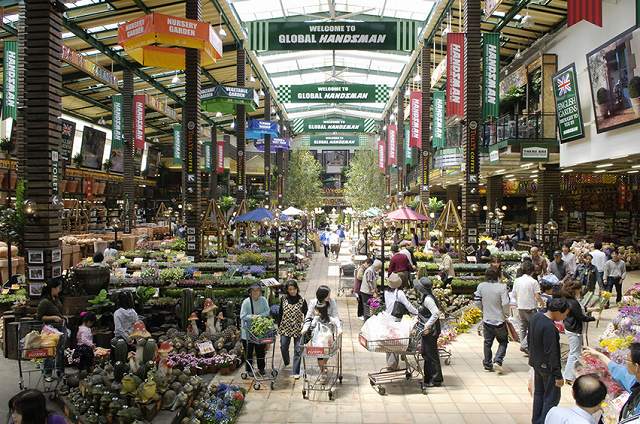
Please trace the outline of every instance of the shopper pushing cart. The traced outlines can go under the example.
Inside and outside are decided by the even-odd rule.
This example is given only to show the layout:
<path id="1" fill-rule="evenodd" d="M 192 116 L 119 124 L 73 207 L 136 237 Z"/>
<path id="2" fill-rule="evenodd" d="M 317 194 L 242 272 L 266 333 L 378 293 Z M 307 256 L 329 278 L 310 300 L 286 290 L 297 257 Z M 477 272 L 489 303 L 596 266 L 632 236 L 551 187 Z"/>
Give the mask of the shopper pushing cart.
<path id="1" fill-rule="evenodd" d="M 314 318 L 306 321 L 302 331 L 305 344 L 303 352 L 303 398 L 307 398 L 310 391 L 326 391 L 330 400 L 335 398 L 335 386 L 342 383 L 342 357 L 341 352 L 342 326 L 339 319 L 329 315 L 329 302 L 318 302 L 314 308 Z"/>
<path id="2" fill-rule="evenodd" d="M 262 292 L 262 286 L 257 283 L 249 287 L 249 296 L 243 301 L 240 314 L 241 326 L 241 338 L 245 348 L 246 356 L 246 371 L 240 375 L 244 379 L 252 378 L 254 390 L 260 390 L 261 383 L 268 382 L 273 390 L 278 372 L 274 365 L 275 349 L 271 349 L 270 369 L 268 373 L 266 367 L 267 355 L 266 351 L 267 345 L 275 343 L 276 332 L 273 320 L 269 318 L 270 310 L 268 303 Z M 257 368 L 253 365 L 254 353 L 256 358 Z"/>

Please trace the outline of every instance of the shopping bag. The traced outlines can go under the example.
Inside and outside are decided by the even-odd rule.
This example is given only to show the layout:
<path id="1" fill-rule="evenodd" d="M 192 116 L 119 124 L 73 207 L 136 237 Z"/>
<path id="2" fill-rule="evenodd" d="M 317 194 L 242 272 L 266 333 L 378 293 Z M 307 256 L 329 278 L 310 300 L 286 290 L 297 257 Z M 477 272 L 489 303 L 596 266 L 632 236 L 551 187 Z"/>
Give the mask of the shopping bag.
<path id="1" fill-rule="evenodd" d="M 515 342 L 519 342 L 519 334 L 514 325 L 512 322 L 512 317 L 508 318 L 505 322 L 507 328 L 508 334 L 510 340 Z"/>
<path id="2" fill-rule="evenodd" d="M 311 346 L 318 347 L 328 347 L 332 346 L 334 341 L 334 337 L 332 329 L 328 326 L 322 323 L 318 323 L 315 327 L 312 332 L 311 342 Z"/>

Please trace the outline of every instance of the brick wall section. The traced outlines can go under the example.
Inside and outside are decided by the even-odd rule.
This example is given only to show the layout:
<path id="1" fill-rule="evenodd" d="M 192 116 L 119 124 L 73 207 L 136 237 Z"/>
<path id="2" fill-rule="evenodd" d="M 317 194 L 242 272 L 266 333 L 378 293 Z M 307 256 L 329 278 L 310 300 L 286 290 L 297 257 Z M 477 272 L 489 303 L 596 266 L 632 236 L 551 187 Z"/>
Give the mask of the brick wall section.
<path id="1" fill-rule="evenodd" d="M 201 256 L 200 235 L 200 212 L 202 207 L 201 196 L 201 173 L 198 166 L 199 161 L 200 147 L 198 143 L 198 138 L 200 107 L 200 94 L 201 88 L 200 77 L 201 73 L 200 62 L 200 50 L 186 48 L 185 53 L 185 104 L 183 108 L 183 130 L 184 144 L 187 151 L 183 161 L 183 175 L 195 177 L 195 181 L 186 181 L 184 194 L 186 207 L 185 218 L 187 229 L 187 247 L 186 252 L 188 256 L 193 256 L 197 262 Z M 201 20 L 201 9 L 200 0 L 187 0 L 185 7 L 185 17 L 189 19 Z M 193 166 L 195 162 L 195 169 L 188 172 L 188 166 Z"/>
<path id="2" fill-rule="evenodd" d="M 425 44 L 422 49 L 422 71 L 421 75 L 422 81 L 422 122 L 421 145 L 421 181 L 420 196 L 424 205 L 427 206 L 429 201 L 429 183 L 430 162 L 432 153 L 432 149 L 430 137 L 431 110 L 431 91 L 430 82 L 431 78 L 430 71 L 430 48 Z"/>
<path id="3" fill-rule="evenodd" d="M 480 26 L 481 16 L 481 0 L 464 0 L 463 6 L 464 12 L 464 30 L 466 34 L 465 55 L 465 125 L 463 125 L 463 140 L 467 164 L 471 156 L 475 154 L 477 166 L 479 167 L 477 140 L 473 143 L 470 136 L 469 123 L 474 121 L 479 124 L 481 111 L 480 89 L 481 81 L 481 30 Z M 477 230 L 479 213 L 471 213 L 470 204 L 479 204 L 478 183 L 469 183 L 469 166 L 467 166 L 464 186 L 462 192 L 462 212 L 461 216 L 464 230 L 463 245 L 471 244 L 467 236 L 470 230 Z"/>
<path id="4" fill-rule="evenodd" d="M 26 10 L 25 4 L 22 0 L 19 4 L 19 18 L 17 22 L 18 40 L 18 96 L 17 100 L 18 114 L 15 125 L 16 147 L 16 151 L 18 160 L 17 169 L 19 178 L 24 178 L 25 160 L 26 160 L 25 151 L 24 122 L 24 117 L 23 115 L 25 103 L 24 91 L 25 71 L 25 46 L 26 30 L 25 26 Z"/>
<path id="5" fill-rule="evenodd" d="M 550 208 L 551 201 L 553 198 L 553 219 L 557 222 L 558 212 L 560 204 L 560 186 L 561 176 L 559 168 L 557 164 L 545 164 L 545 170 L 540 172 L 538 179 L 538 186 L 536 196 L 536 207 L 537 205 L 536 222 L 537 226 L 544 226 L 551 219 Z"/>
<path id="6" fill-rule="evenodd" d="M 217 125 L 213 124 L 211 128 L 211 156 L 212 154 L 211 163 L 211 170 L 209 178 L 209 198 L 214 200 L 218 200 L 218 179 L 217 168 L 218 160 L 217 137 Z"/>
<path id="7" fill-rule="evenodd" d="M 246 109 L 244 105 L 236 105 L 236 124 L 235 128 L 236 132 L 237 150 L 237 202 L 239 205 L 242 200 L 246 199 L 246 186 L 245 163 L 245 136 L 246 114 Z M 246 57 L 246 53 L 242 45 L 239 45 L 237 51 L 237 86 L 241 87 L 245 87 Z"/>
<path id="8" fill-rule="evenodd" d="M 503 204 L 503 179 L 502 175 L 497 175 L 495 176 L 491 176 L 487 178 L 487 191 L 486 196 L 488 211 L 493 211 L 496 207 L 500 208 Z"/>
<path id="9" fill-rule="evenodd" d="M 271 193 L 271 135 L 265 133 L 264 140 L 264 174 L 265 182 L 264 186 L 265 194 L 265 205 L 270 206 Z M 271 119 L 271 94 L 267 86 L 264 86 L 264 119 L 268 121 Z"/>
<path id="10" fill-rule="evenodd" d="M 36 268 L 44 267 L 43 278 L 41 282 L 52 277 L 52 268 L 61 266 L 61 262 L 52 263 L 51 250 L 60 248 L 59 238 L 61 234 L 60 208 L 53 205 L 51 199 L 54 194 L 54 178 L 52 154 L 59 152 L 61 136 L 61 124 L 59 118 L 62 112 L 61 91 L 62 84 L 61 69 L 61 59 L 62 5 L 48 0 L 30 0 L 26 2 L 25 19 L 25 52 L 26 56 L 24 90 L 25 101 L 24 126 L 25 153 L 27 150 L 29 159 L 24 168 L 27 185 L 26 198 L 35 203 L 37 214 L 25 225 L 24 244 L 26 249 L 43 251 L 45 264 L 36 264 Z"/>
<path id="11" fill-rule="evenodd" d="M 125 233 L 130 233 L 133 226 L 134 214 L 133 210 L 135 197 L 134 174 L 135 170 L 133 136 L 133 99 L 134 91 L 133 74 L 131 70 L 123 69 L 123 89 L 122 87 L 123 114 L 122 118 L 124 143 L 123 150 L 123 171 L 124 175 L 123 184 L 123 196 L 125 209 L 123 227 Z"/>
<path id="12" fill-rule="evenodd" d="M 397 183 L 397 189 L 398 195 L 402 194 L 404 190 L 404 181 L 405 159 L 405 149 L 404 145 L 407 140 L 404 140 L 404 93 L 405 87 L 400 85 L 398 92 L 397 101 L 398 111 L 396 119 L 397 125 L 397 170 L 398 174 Z"/>
<path id="13" fill-rule="evenodd" d="M 450 185 L 446 187 L 446 198 L 447 202 L 451 200 L 454 204 L 455 206 L 459 206 L 460 204 L 460 192 L 461 186 L 457 184 L 453 185 Z"/>

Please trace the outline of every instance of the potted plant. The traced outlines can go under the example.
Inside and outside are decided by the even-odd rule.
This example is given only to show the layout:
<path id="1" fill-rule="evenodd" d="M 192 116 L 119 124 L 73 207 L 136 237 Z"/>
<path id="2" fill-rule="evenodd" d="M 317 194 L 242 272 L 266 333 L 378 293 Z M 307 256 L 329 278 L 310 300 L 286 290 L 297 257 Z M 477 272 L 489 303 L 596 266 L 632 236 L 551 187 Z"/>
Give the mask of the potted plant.
<path id="1" fill-rule="evenodd" d="M 112 159 L 108 159 L 104 161 L 103 166 L 104 171 L 108 173 L 112 168 L 113 164 L 111 160 Z"/>
<path id="2" fill-rule="evenodd" d="M 9 138 L 5 137 L 1 138 L 0 139 L 0 151 L 6 156 L 10 154 L 10 153 L 13 149 L 13 143 Z"/>
<path id="3" fill-rule="evenodd" d="M 606 117 L 608 115 L 608 111 L 609 91 L 603 87 L 598 90 L 596 94 L 598 106 L 599 113 L 602 117 Z"/>
<path id="4" fill-rule="evenodd" d="M 77 166 L 75 167 L 81 167 L 83 162 L 83 158 L 81 153 L 76 153 L 78 154 L 74 155 L 72 159 L 74 164 Z"/>
<path id="5" fill-rule="evenodd" d="M 628 86 L 630 98 L 633 110 L 636 116 L 640 116 L 640 76 L 634 76 L 629 82 L 629 86 Z"/>

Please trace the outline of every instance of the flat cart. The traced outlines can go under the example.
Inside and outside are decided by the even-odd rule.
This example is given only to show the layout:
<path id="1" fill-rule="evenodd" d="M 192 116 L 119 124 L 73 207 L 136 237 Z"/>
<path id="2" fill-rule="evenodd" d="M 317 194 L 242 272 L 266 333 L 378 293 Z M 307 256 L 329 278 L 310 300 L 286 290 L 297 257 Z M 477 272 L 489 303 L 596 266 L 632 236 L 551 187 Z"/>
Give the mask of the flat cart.
<path id="1" fill-rule="evenodd" d="M 18 350 L 17 354 L 19 375 L 18 384 L 20 390 L 31 388 L 38 388 L 42 387 L 42 391 L 53 399 L 58 388 L 64 376 L 64 364 L 55 364 L 56 358 L 59 354 L 60 349 L 64 350 L 67 330 L 64 324 L 49 325 L 62 333 L 57 346 L 47 347 L 29 348 L 25 347 L 24 339 L 30 332 L 34 331 L 41 332 L 45 324 L 41 321 L 37 321 L 33 320 L 20 322 L 16 333 L 17 339 L 16 345 Z M 45 370 L 44 365 L 47 360 L 54 362 L 51 379 L 45 377 Z M 56 375 L 59 370 L 62 370 L 63 375 Z M 56 366 L 61 367 L 56 370 Z"/>
<path id="2" fill-rule="evenodd" d="M 260 389 L 262 384 L 266 384 L 268 382 L 272 391 L 275 387 L 275 383 L 279 372 L 274 363 L 275 351 L 276 330 L 272 329 L 269 333 L 261 337 L 258 337 L 250 331 L 251 326 L 249 322 L 244 324 L 247 332 L 248 338 L 247 342 L 257 345 L 265 345 L 265 350 L 264 359 L 266 364 L 269 360 L 267 350 L 268 345 L 271 345 L 270 369 L 266 371 L 264 375 L 259 372 L 259 371 L 247 357 L 245 361 L 249 368 L 249 372 L 242 372 L 240 377 L 244 380 L 251 379 L 253 388 L 256 390 Z M 258 358 L 256 357 L 256 363 Z"/>
<path id="3" fill-rule="evenodd" d="M 308 345 L 304 346 L 302 355 L 303 383 L 302 394 L 304 399 L 308 399 L 310 391 L 327 392 L 329 400 L 334 400 L 336 388 L 337 384 L 342 384 L 343 377 L 342 370 L 342 333 L 339 333 L 336 337 L 333 344 L 327 347 L 320 347 Z M 321 366 L 317 362 L 318 359 L 327 359 L 327 364 Z M 333 361 L 333 365 L 328 365 Z"/>
<path id="4" fill-rule="evenodd" d="M 405 367 L 394 370 L 384 368 L 377 372 L 368 374 L 370 385 L 382 395 L 387 394 L 384 385 L 395 382 L 402 381 L 410 381 L 418 377 L 423 378 L 423 359 L 421 353 L 421 341 L 422 331 L 413 330 L 409 337 L 405 338 L 380 340 L 368 340 L 361 332 L 359 336 L 359 342 L 364 348 L 371 352 L 392 353 L 399 354 L 401 361 L 405 363 Z"/>
<path id="5" fill-rule="evenodd" d="M 349 295 L 354 288 L 354 283 L 355 275 L 357 268 L 354 263 L 346 263 L 340 265 L 339 270 L 339 279 L 338 296 L 344 296 Z"/>

